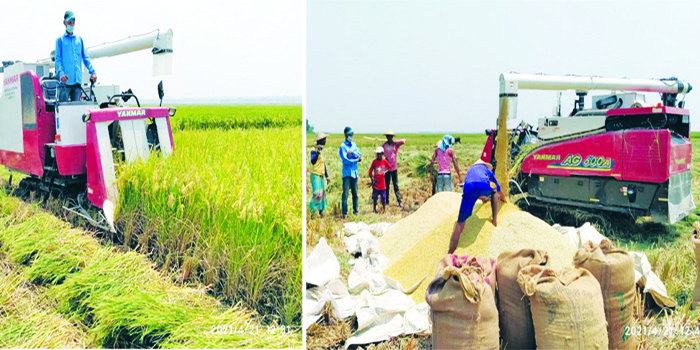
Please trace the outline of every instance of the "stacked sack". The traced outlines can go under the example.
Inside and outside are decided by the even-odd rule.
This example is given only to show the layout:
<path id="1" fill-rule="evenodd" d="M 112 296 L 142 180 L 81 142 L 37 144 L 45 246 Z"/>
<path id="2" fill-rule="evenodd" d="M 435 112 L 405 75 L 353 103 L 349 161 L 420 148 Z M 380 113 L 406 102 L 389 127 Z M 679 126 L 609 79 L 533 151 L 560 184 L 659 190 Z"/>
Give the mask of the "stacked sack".
<path id="1" fill-rule="evenodd" d="M 518 274 L 522 268 L 529 266 L 545 266 L 548 262 L 548 255 L 545 251 L 532 249 L 524 249 L 517 252 L 506 252 L 498 256 L 496 267 L 496 278 L 498 289 L 498 307 L 500 322 L 500 333 L 504 349 L 536 349 L 535 334 L 529 299 L 522 291 L 517 281 Z"/>
<path id="2" fill-rule="evenodd" d="M 633 326 L 635 290 L 635 274 L 633 257 L 625 251 L 616 249 L 612 241 L 605 239 L 599 245 L 589 242 L 580 249 L 574 258 L 574 265 L 589 270 L 599 283 L 603 297 L 605 314 L 608 325 L 607 329 L 610 349 L 637 349 L 637 338 L 626 333 L 625 328 Z"/>
<path id="3" fill-rule="evenodd" d="M 693 236 L 691 238 L 694 250 L 695 257 L 697 268 L 697 278 L 695 287 L 693 295 L 692 308 L 696 310 L 700 309 L 700 223 L 696 222 L 693 224 L 694 230 Z"/>
<path id="4" fill-rule="evenodd" d="M 603 300 L 599 283 L 596 279 L 588 270 L 581 268 L 566 268 L 559 273 L 549 267 L 536 265 L 532 265 L 521 268 L 517 280 L 525 296 L 529 297 L 537 347 L 543 349 L 608 349 L 608 339 Z"/>
<path id="5" fill-rule="evenodd" d="M 437 350 L 442 349 L 499 349 L 499 333 L 498 312 L 495 300 L 495 261 L 491 259 L 448 255 L 440 261 L 437 271 L 437 276 L 428 287 L 426 299 L 431 308 L 432 334 L 432 348 Z"/>

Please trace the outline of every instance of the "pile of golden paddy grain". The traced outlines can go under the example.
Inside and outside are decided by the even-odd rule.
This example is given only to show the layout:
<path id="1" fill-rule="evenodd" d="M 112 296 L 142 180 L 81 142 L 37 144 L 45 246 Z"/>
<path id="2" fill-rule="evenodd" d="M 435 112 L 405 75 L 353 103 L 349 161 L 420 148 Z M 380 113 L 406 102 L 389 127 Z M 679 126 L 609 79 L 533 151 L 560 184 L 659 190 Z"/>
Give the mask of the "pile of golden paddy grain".
<path id="1" fill-rule="evenodd" d="M 456 219 L 459 209 L 461 200 L 461 194 L 454 192 L 439 192 L 430 198 L 415 212 L 411 215 L 399 221 L 390 227 L 379 240 L 380 250 L 383 254 L 387 256 L 389 265 L 393 264 L 397 261 L 419 241 L 424 236 L 429 233 L 443 221 L 448 217 L 453 217 Z"/>
<path id="2" fill-rule="evenodd" d="M 389 266 L 385 274 L 399 281 L 406 290 L 421 282 L 412 296 L 417 303 L 425 301 L 425 290 L 434 277 L 437 264 L 447 253 L 450 240 L 458 214 L 461 195 L 453 193 L 448 196 L 434 196 L 417 211 L 397 224 L 379 240 L 381 252 L 389 259 Z M 513 204 L 503 204 L 499 206 L 498 217 L 498 226 L 494 227 L 491 222 L 492 217 L 490 204 L 483 205 L 478 201 L 472 216 L 467 220 L 455 254 L 487 257 L 495 259 L 503 252 L 528 248 L 545 250 L 549 254 L 550 266 L 556 269 L 571 265 L 576 249 L 558 232 L 543 221 L 521 210 Z M 443 209 L 456 206 L 457 209 L 452 212 Z M 409 224 L 402 224 L 409 219 Z"/>

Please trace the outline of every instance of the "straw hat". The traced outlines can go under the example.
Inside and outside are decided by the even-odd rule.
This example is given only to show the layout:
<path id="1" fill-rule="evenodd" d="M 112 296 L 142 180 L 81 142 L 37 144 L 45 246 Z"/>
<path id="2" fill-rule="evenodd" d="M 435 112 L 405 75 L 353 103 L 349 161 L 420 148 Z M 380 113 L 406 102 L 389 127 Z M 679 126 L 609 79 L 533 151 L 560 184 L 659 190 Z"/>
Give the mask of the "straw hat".
<path id="1" fill-rule="evenodd" d="M 384 134 L 385 135 L 391 136 L 395 136 L 395 134 L 392 129 L 388 129 Z"/>
<path id="2" fill-rule="evenodd" d="M 384 151 L 383 147 L 378 147 L 375 149 L 375 153 L 379 154 L 379 153 L 383 154 L 384 152 Z"/>
<path id="3" fill-rule="evenodd" d="M 477 161 L 475 161 L 473 165 L 483 164 L 487 166 L 491 171 L 493 168 L 492 164 L 486 162 L 479 158 Z"/>
<path id="4" fill-rule="evenodd" d="M 314 140 L 315 141 L 317 141 L 327 138 L 328 135 L 322 132 L 319 132 L 316 136 Z"/>

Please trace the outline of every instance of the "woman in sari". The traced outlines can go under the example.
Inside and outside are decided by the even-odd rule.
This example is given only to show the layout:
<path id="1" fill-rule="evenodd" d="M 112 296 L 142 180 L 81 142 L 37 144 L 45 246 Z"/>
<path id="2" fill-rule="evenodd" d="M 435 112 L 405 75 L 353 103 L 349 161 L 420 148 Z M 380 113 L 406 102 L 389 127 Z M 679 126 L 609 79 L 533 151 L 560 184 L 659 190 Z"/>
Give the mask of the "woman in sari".
<path id="1" fill-rule="evenodd" d="M 323 146 L 325 146 L 327 135 L 319 131 L 315 139 L 316 144 L 310 155 L 311 165 L 312 163 L 311 175 L 312 197 L 309 206 L 311 212 L 318 211 L 320 216 L 323 217 L 323 212 L 327 205 L 325 186 L 328 180 L 328 173 L 322 153 Z"/>

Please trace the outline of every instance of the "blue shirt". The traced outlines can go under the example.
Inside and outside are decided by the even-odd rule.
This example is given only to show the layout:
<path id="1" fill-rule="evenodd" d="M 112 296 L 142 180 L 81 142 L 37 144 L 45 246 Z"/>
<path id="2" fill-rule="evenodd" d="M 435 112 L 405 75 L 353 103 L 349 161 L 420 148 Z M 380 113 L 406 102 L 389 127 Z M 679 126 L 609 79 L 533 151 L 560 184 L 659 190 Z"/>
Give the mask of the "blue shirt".
<path id="1" fill-rule="evenodd" d="M 478 164 L 469 168 L 465 177 L 465 183 L 473 183 L 490 184 L 490 182 L 495 182 L 497 189 L 497 191 L 501 191 L 501 187 L 497 181 L 494 174 L 486 165 L 482 164 Z M 465 184 L 465 188 L 467 187 Z"/>
<path id="2" fill-rule="evenodd" d="M 358 161 L 361 155 L 358 147 L 354 142 L 350 143 L 346 140 L 347 141 L 342 142 L 339 149 L 339 154 L 343 164 L 342 177 L 351 177 L 357 179 L 359 174 L 358 171 Z M 351 155 L 347 155 L 351 151 L 354 153 Z"/>
<path id="3" fill-rule="evenodd" d="M 68 79 L 66 85 L 82 84 L 82 63 L 84 63 L 91 75 L 95 73 L 88 54 L 84 47 L 82 39 L 78 36 L 74 35 L 70 36 L 67 32 L 56 40 L 55 57 L 55 66 L 56 74 L 59 78 L 63 75 L 66 75 Z"/>

